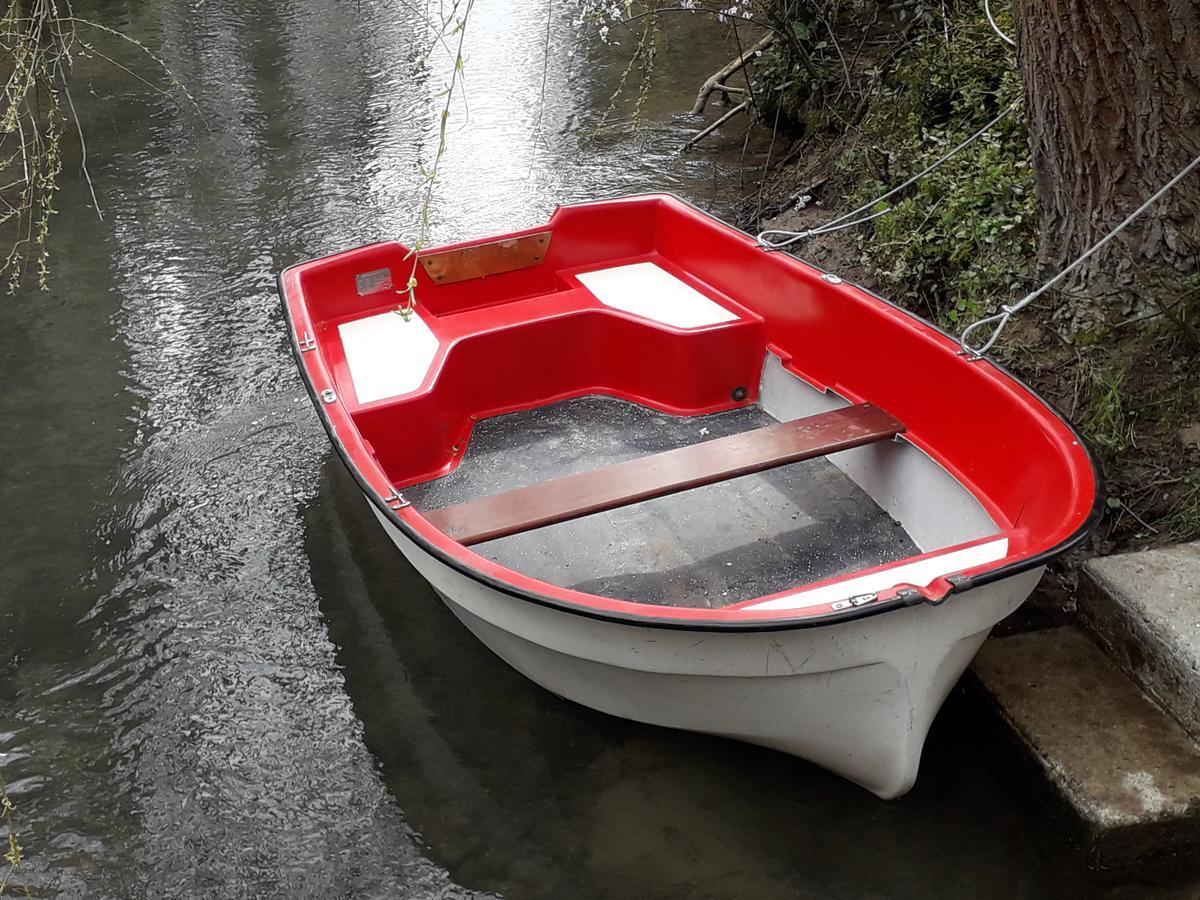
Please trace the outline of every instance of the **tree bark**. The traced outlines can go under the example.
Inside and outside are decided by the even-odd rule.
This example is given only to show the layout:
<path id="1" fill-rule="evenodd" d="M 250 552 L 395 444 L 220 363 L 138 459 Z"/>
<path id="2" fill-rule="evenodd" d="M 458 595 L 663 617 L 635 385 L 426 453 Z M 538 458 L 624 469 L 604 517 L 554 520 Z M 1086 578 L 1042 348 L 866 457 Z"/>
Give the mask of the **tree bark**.
<path id="1" fill-rule="evenodd" d="M 1042 232 L 1041 264 L 1055 271 L 1095 242 L 1200 153 L 1200 0 L 1013 0 Z M 1091 262 L 1079 279 L 1100 286 L 1118 286 L 1144 264 L 1169 266 L 1184 273 L 1200 271 L 1200 173 L 1193 173 Z"/>

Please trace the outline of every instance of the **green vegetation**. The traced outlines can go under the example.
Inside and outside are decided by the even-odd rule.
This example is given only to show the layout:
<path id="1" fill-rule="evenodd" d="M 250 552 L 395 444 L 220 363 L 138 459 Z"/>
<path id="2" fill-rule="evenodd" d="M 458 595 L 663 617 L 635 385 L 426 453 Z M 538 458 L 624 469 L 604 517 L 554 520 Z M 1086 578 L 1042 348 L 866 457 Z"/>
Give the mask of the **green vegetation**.
<path id="1" fill-rule="evenodd" d="M 25 896 L 31 896 L 30 889 L 22 871 L 23 857 L 12 813 L 14 808 L 7 793 L 7 786 L 1 770 L 0 773 L 0 822 L 4 825 L 7 832 L 7 849 L 2 858 L 8 863 L 8 867 L 0 877 L 0 895 L 4 894 L 9 886 L 16 883 L 13 879 L 20 878 L 20 885 Z"/>
<path id="2" fill-rule="evenodd" d="M 758 113 L 768 127 L 782 122 L 801 139 L 797 163 L 769 176 L 766 192 L 782 198 L 811 192 L 825 207 L 799 213 L 796 227 L 811 228 L 866 202 L 910 177 L 1013 105 L 1016 109 L 979 140 L 898 198 L 891 212 L 864 225 L 813 240 L 800 254 L 825 253 L 853 276 L 954 332 L 1024 295 L 1044 278 L 1037 265 L 1038 222 L 1020 75 L 1013 50 L 989 27 L 980 0 L 953 0 L 937 5 L 912 0 L 887 6 L 850 0 L 777 0 L 771 6 L 771 26 L 784 32 L 754 71 L 758 96 L 773 98 Z M 1156 273 L 1121 296 L 1090 297 L 1077 288 L 1047 294 L 1023 314 L 992 353 L 1055 402 L 1088 436 L 1107 473 L 1110 515 L 1098 538 L 1098 550 L 1200 537 L 1200 338 L 1200 288 L 1195 280 Z M 1103 315 L 1081 316 L 1079 310 L 1100 308 Z M 1012 31 L 1007 14 L 999 25 Z"/>
<path id="3" fill-rule="evenodd" d="M 61 7 L 53 0 L 0 0 L 5 3 L 0 14 L 0 81 L 5 82 L 0 101 L 0 275 L 12 295 L 35 266 L 38 286 L 46 291 L 50 255 L 48 240 L 63 161 L 64 139 L 71 130 L 78 140 L 79 164 L 97 215 L 103 219 L 88 170 L 86 142 L 71 92 L 71 71 L 75 60 L 93 56 L 124 69 L 80 35 L 81 29 L 117 38 L 133 46 L 155 63 L 171 86 L 194 105 L 190 94 L 157 56 L 143 44 L 106 25 L 75 16 L 67 3 Z"/>
<path id="4" fill-rule="evenodd" d="M 1005 118 L 986 135 L 914 187 L 913 193 L 896 204 L 892 212 L 876 221 L 873 237 L 860 243 L 865 262 L 881 279 L 900 284 L 943 324 L 955 331 L 1013 298 L 1025 284 L 1020 275 L 1024 261 L 1036 252 L 1036 212 L 1026 130 L 1018 112 Z M 861 203 L 885 191 L 899 176 L 909 177 L 921 165 L 986 125 L 1004 108 L 1022 102 L 1021 86 L 1006 47 L 999 42 L 979 15 L 961 15 L 945 23 L 949 39 L 929 34 L 901 57 L 896 71 L 883 82 L 860 132 L 870 145 L 889 148 L 888 166 L 876 164 L 880 154 L 853 148 L 839 161 L 844 170 L 871 173 L 859 183 L 854 199 Z"/>
<path id="5" fill-rule="evenodd" d="M 0 261 L 0 274 L 11 292 L 18 287 L 30 262 L 36 266 L 38 281 L 44 288 L 48 267 L 47 241 L 62 162 L 62 141 L 73 106 L 64 81 L 74 42 L 74 24 L 60 15 L 52 0 L 43 0 L 30 8 L 17 0 L 10 0 L 0 17 L 0 59 L 4 60 L 5 83 L 0 105 L 0 225 L 3 229 L 5 254 Z"/>
<path id="6" fill-rule="evenodd" d="M 845 17 L 836 30 L 823 15 L 795 27 L 805 52 L 798 59 L 792 47 L 778 42 L 767 64 L 755 70 L 764 95 L 780 97 L 782 116 L 814 139 L 837 140 L 829 181 L 846 195 L 846 206 L 862 204 L 902 181 L 989 122 L 1011 104 L 1019 107 L 986 135 L 902 196 L 889 214 L 874 221 L 873 228 L 857 233 L 860 262 L 875 279 L 903 292 L 921 311 L 953 331 L 1013 298 L 1024 285 L 1025 262 L 1036 251 L 1036 213 L 1027 132 L 1019 111 L 1023 92 L 1011 49 L 997 38 L 977 3 L 956 3 L 938 11 L 909 9 L 906 18 L 880 20 L 877 8 L 865 19 L 867 4 L 850 4 L 859 14 Z M 849 66 L 841 43 L 856 30 L 862 32 Z M 823 75 L 812 75 L 815 60 Z"/>
<path id="7" fill-rule="evenodd" d="M 1179 326 L 1158 315 L 1122 326 L 1106 327 L 1080 336 L 1076 366 L 1087 372 L 1084 395 L 1076 418 L 1109 473 L 1108 495 L 1112 532 L 1158 543 L 1194 539 L 1200 535 L 1200 423 L 1200 350 Z M 1197 289 L 1181 291 L 1181 303 L 1191 298 L 1193 319 L 1200 313 L 1195 304 Z M 1028 365 L 1037 364 L 1033 353 L 1027 353 Z"/>

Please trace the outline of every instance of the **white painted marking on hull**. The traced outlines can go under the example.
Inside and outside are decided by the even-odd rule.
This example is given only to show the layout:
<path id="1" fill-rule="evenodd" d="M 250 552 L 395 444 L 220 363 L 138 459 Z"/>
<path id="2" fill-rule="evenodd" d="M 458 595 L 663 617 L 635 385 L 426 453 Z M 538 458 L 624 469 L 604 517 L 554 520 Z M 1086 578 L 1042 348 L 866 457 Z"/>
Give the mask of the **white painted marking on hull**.
<path id="1" fill-rule="evenodd" d="M 596 270 L 577 275 L 579 281 L 604 305 L 677 328 L 693 328 L 737 320 L 737 315 L 712 300 L 652 262 L 641 263 Z"/>
<path id="2" fill-rule="evenodd" d="M 939 577 L 1003 559 L 1008 554 L 1008 539 L 1003 537 L 996 540 L 899 565 L 832 584 L 797 591 L 782 597 L 744 607 L 748 610 L 781 610 L 805 608 L 835 602 L 868 593 L 877 593 L 900 584 L 908 584 L 924 587 Z"/>
<path id="3" fill-rule="evenodd" d="M 393 311 L 340 324 L 339 332 L 358 402 L 363 404 L 412 392 L 419 388 L 437 352 L 439 341 L 419 314 L 413 315 L 407 322 Z"/>

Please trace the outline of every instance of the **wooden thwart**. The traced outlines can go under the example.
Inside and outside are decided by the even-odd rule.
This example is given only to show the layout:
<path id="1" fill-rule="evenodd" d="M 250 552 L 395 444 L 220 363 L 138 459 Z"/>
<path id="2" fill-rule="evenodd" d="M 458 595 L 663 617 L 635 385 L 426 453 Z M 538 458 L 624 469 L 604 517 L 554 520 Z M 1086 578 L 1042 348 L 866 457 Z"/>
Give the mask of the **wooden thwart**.
<path id="1" fill-rule="evenodd" d="M 904 424 L 873 404 L 861 404 L 567 476 L 502 493 L 422 513 L 436 527 L 465 546 L 480 543 L 639 502 L 821 456 L 893 437 L 905 430 Z"/>

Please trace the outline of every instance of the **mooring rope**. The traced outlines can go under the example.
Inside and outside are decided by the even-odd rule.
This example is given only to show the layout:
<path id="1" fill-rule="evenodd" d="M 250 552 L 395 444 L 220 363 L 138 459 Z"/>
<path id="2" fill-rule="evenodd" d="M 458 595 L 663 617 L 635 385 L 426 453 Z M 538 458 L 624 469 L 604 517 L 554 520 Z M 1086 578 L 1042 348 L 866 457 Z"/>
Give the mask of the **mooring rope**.
<path id="1" fill-rule="evenodd" d="M 837 217 L 822 225 L 799 232 L 768 228 L 757 235 L 759 245 L 769 250 L 783 250 L 802 240 L 861 224 L 883 215 L 892 210 L 891 206 L 850 221 L 846 221 L 871 209 L 879 203 L 884 202 L 927 176 L 985 134 L 1003 119 L 1017 109 L 1020 101 L 1014 101 L 983 127 L 912 177 L 878 197 L 849 212 Z M 782 241 L 771 237 L 776 235 L 783 236 Z"/>
<path id="2" fill-rule="evenodd" d="M 770 251 L 784 249 L 806 239 L 868 222 L 889 212 L 894 207 L 888 207 L 852 221 L 845 221 L 870 209 L 921 180 L 985 134 L 1000 121 L 1016 109 L 1020 101 L 1015 101 L 994 119 L 926 168 L 895 188 L 856 209 L 817 227 L 798 232 L 779 229 L 764 230 L 757 235 L 758 244 Z M 994 31 L 1003 40 L 1015 48 L 1015 41 L 1000 29 L 990 10 L 990 0 L 984 0 L 985 14 Z M 783 240 L 774 240 L 768 235 L 782 235 Z"/>
<path id="3" fill-rule="evenodd" d="M 1016 44 L 1015 40 L 1003 32 L 993 16 L 990 9 L 990 0 L 984 0 L 984 7 L 986 16 L 989 23 L 994 31 L 1000 38 L 1011 46 L 1015 48 Z"/>
<path id="4" fill-rule="evenodd" d="M 1001 312 L 972 323 L 962 333 L 959 340 L 963 354 L 978 360 L 994 346 L 1010 319 L 1057 283 L 1068 274 L 1088 260 L 1200 165 L 1200 155 L 1186 166 L 1123 220 L 1076 259 L 1038 288 L 1014 304 L 1001 306 Z M 989 339 L 979 348 L 971 347 L 967 339 L 974 331 L 993 323 L 995 327 Z"/>
<path id="5" fill-rule="evenodd" d="M 1117 225 L 1076 259 L 1039 287 L 1014 304 L 1001 305 L 1000 312 L 972 323 L 962 333 L 959 340 L 962 355 L 979 359 L 992 348 L 1013 316 L 1018 313 L 1098 252 L 1128 226 L 1200 165 L 1199 155 Z M 767 229 L 757 235 L 757 243 L 767 251 L 783 250 L 803 240 L 865 223 L 890 212 L 894 207 L 889 206 L 866 215 L 860 215 L 916 183 L 937 169 L 984 135 L 1019 106 L 1020 101 L 1015 101 L 987 124 L 915 175 L 887 192 L 853 210 L 816 227 L 797 232 L 780 229 Z M 995 327 L 990 337 L 980 348 L 969 345 L 968 337 L 978 329 L 994 323 Z M 1014 48 L 1017 42 L 1001 30 L 990 10 L 990 0 L 983 0 L 986 18 L 997 35 Z"/>

